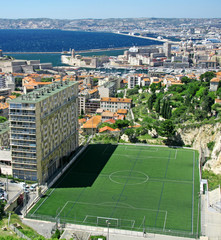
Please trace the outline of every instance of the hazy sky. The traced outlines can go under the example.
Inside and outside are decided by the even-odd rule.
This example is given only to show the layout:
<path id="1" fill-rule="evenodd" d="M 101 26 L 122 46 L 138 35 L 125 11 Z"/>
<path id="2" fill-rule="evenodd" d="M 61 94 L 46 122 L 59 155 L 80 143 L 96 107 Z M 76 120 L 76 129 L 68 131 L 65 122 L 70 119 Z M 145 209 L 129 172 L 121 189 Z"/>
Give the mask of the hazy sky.
<path id="1" fill-rule="evenodd" d="M 44 17 L 48 18 L 69 19 L 94 18 L 113 18 L 140 17 L 173 17 L 180 18 L 178 17 L 201 18 L 221 18 L 221 0 L 182 0 L 184 1 L 176 0 L 34 0 L 0 0 L 0 18 L 39 18 Z"/>

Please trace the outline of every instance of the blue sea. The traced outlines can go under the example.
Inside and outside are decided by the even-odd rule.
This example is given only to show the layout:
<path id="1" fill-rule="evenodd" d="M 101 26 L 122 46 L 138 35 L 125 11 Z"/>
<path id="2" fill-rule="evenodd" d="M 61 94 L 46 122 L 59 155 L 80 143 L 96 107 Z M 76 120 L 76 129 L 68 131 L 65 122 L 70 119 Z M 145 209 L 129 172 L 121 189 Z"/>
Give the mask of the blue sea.
<path id="1" fill-rule="evenodd" d="M 160 42 L 146 39 L 138 38 L 111 33 L 101 32 L 84 32 L 74 31 L 52 30 L 8 30 L 2 29 L 0 32 L 0 48 L 5 52 L 39 52 L 39 54 L 10 54 L 17 59 L 40 60 L 42 63 L 47 62 L 52 62 L 53 66 L 57 66 L 61 65 L 61 54 L 40 54 L 40 52 L 58 52 L 67 51 L 71 48 L 77 50 L 75 51 L 94 49 L 99 49 L 114 48 L 138 46 L 157 45 L 163 44 Z M 116 50 L 112 51 L 108 51 L 95 53 L 85 53 L 81 55 L 113 55 L 111 56 L 122 54 L 124 50 Z"/>

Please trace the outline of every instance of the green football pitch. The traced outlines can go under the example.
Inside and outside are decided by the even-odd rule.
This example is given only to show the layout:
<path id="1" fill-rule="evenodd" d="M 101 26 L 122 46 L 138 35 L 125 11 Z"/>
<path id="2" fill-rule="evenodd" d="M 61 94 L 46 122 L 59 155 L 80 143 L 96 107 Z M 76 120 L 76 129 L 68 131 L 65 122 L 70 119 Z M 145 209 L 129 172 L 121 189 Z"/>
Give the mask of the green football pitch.
<path id="1" fill-rule="evenodd" d="M 113 228 L 127 229 L 136 231 L 155 232 L 180 235 L 197 236 L 199 229 L 199 178 L 198 155 L 196 151 L 190 149 L 163 147 L 157 147 L 141 145 L 124 145 L 96 144 L 94 145 L 89 145 L 62 177 L 56 182 L 29 212 L 27 217 L 42 219 L 54 219 L 61 222 L 81 224 L 95 226 L 109 226 Z"/>

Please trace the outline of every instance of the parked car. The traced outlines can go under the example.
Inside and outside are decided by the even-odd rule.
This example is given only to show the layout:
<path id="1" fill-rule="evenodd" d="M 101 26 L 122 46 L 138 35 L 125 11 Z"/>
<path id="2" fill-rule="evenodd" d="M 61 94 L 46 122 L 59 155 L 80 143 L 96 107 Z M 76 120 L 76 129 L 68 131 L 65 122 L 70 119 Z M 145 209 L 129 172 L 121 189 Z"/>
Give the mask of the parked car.
<path id="1" fill-rule="evenodd" d="M 29 188 L 29 185 L 25 184 L 27 183 L 21 182 L 22 187 L 25 188 Z"/>
<path id="2" fill-rule="evenodd" d="M 0 182 L 0 186 L 4 186 L 4 183 Z"/>
<path id="3" fill-rule="evenodd" d="M 38 184 L 39 183 L 34 183 L 36 184 L 32 184 L 30 187 L 30 191 L 35 191 Z"/>
<path id="4" fill-rule="evenodd" d="M 24 192 L 27 193 L 29 193 L 29 189 L 25 188 L 24 187 Z"/>

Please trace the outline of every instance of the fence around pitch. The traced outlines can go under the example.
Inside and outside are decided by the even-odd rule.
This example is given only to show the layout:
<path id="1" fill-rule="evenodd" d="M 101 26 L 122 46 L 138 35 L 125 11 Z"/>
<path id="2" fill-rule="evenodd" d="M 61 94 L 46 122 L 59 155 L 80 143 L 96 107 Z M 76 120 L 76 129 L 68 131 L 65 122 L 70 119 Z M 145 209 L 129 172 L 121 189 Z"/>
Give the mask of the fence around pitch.
<path id="1" fill-rule="evenodd" d="M 121 225 L 118 229 L 115 225 L 115 227 L 108 226 L 110 227 L 112 233 L 119 233 L 119 231 L 123 231 L 125 235 L 134 235 L 135 232 L 142 234 L 155 234 L 168 235 L 180 237 L 197 238 L 199 238 L 200 234 L 201 233 L 193 233 L 190 231 L 183 231 L 172 229 L 168 229 L 149 227 L 145 227 L 145 229 L 141 228 L 131 227 L 133 228 L 125 228 Z M 48 221 L 57 223 L 62 224 L 65 226 L 68 224 L 75 226 L 79 229 L 83 230 L 93 228 L 94 230 L 94 227 L 98 229 L 98 231 L 101 227 L 105 229 L 109 228 L 103 224 L 101 225 L 96 224 L 98 223 L 91 223 L 89 224 L 85 222 L 79 221 L 75 219 L 57 218 L 56 218 L 49 216 L 36 214 L 34 215 L 27 215 L 26 217 L 31 219 L 35 219 L 44 221 Z"/>

